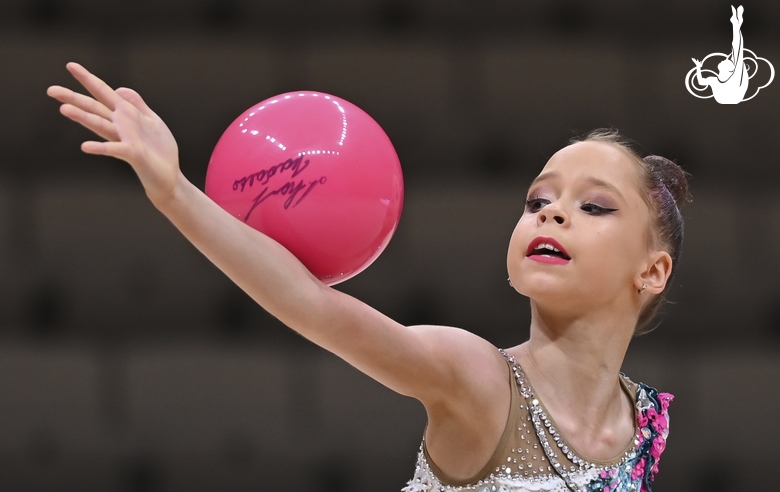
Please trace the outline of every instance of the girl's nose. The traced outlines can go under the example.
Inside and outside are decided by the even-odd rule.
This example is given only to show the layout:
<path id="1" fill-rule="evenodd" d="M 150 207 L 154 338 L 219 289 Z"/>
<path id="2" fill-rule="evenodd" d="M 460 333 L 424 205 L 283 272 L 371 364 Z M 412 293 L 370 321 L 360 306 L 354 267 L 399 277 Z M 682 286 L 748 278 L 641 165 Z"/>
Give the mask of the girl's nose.
<path id="1" fill-rule="evenodd" d="M 566 222 L 567 218 L 564 212 L 552 204 L 550 204 L 541 209 L 538 215 L 540 223 L 546 223 L 546 221 L 550 219 L 554 220 L 557 224 L 563 224 Z"/>

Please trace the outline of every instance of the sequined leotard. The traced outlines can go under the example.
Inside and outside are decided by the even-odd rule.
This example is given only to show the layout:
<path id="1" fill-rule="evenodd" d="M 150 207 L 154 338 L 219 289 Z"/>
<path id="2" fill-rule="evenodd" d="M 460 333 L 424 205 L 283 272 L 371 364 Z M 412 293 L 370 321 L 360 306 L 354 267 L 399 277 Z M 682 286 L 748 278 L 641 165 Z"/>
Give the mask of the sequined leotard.
<path id="1" fill-rule="evenodd" d="M 573 492 L 649 492 L 668 436 L 668 406 L 673 396 L 667 393 L 658 393 L 655 389 L 641 383 L 636 384 L 621 373 L 621 384 L 635 404 L 637 435 L 619 457 L 609 461 L 583 460 L 558 432 L 542 403 L 536 397 L 522 369 L 513 357 L 501 350 L 510 368 L 511 406 L 505 430 L 491 459 L 478 474 L 467 480 L 459 481 L 450 479 L 432 462 L 423 439 L 414 476 L 402 492 Z"/>

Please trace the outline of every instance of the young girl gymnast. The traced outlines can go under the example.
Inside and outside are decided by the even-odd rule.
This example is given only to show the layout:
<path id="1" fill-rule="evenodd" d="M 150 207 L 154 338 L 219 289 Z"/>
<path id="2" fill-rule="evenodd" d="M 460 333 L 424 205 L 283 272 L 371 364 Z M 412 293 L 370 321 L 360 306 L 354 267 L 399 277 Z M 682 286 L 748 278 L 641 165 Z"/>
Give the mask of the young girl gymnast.
<path id="1" fill-rule="evenodd" d="M 128 162 L 137 174 L 150 200 L 196 247 L 258 303 L 292 329 L 398 393 L 421 400 L 429 416 L 414 475 L 403 490 L 407 492 L 438 491 L 499 492 L 542 491 L 650 491 L 668 435 L 668 406 L 673 396 L 627 378 L 619 372 L 631 338 L 648 327 L 663 300 L 680 253 L 684 229 L 679 208 L 688 195 L 686 174 L 673 162 L 658 156 L 639 157 L 616 131 L 596 131 L 554 153 L 528 191 L 525 209 L 510 239 L 507 261 L 510 285 L 531 302 L 530 340 L 502 350 L 468 331 L 446 326 L 403 326 L 356 299 L 322 284 L 283 246 L 228 214 L 181 175 L 176 141 L 164 123 L 133 90 L 113 89 L 78 64 L 70 63 L 68 69 L 93 97 L 58 86 L 49 87 L 48 94 L 62 103 L 61 113 L 106 140 L 83 142 L 84 153 L 111 156 Z"/>

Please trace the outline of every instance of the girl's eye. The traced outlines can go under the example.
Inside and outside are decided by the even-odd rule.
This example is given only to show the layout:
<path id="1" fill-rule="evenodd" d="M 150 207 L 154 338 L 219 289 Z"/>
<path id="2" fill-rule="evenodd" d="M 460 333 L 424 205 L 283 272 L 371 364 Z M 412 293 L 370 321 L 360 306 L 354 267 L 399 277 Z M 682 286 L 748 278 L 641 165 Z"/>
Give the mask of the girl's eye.
<path id="1" fill-rule="evenodd" d="M 537 197 L 533 197 L 535 198 L 530 198 L 526 200 L 526 208 L 531 212 L 538 212 L 542 206 L 542 202 L 548 202 L 548 200 Z"/>
<path id="2" fill-rule="evenodd" d="M 618 209 L 605 208 L 592 203 L 584 203 L 581 208 L 585 212 L 592 215 L 601 215 L 613 212 Z"/>

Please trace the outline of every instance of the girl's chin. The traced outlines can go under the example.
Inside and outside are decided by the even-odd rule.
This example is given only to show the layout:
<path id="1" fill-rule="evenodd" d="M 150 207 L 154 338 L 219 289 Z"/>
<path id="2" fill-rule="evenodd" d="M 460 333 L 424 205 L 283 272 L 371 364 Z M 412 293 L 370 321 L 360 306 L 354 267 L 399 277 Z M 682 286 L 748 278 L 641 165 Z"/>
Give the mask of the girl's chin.
<path id="1" fill-rule="evenodd" d="M 542 282 L 538 282 L 533 285 L 524 286 L 520 284 L 516 289 L 520 294 L 536 302 L 549 303 L 561 303 L 571 299 L 575 294 L 570 287 L 560 282 L 551 282 L 546 285 Z"/>

